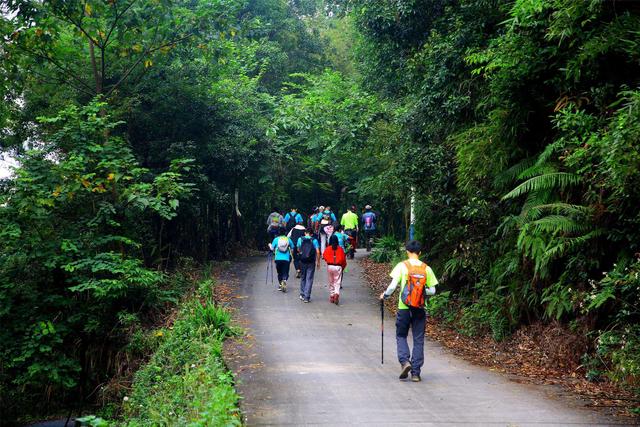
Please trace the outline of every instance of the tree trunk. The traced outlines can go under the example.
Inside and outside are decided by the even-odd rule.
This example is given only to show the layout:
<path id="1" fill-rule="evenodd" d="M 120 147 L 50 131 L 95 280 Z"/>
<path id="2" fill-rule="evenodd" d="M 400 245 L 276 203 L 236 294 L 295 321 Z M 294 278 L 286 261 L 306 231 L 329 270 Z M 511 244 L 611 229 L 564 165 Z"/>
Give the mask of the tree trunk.
<path id="1" fill-rule="evenodd" d="M 99 95 L 103 93 L 102 77 L 99 72 L 96 59 L 94 43 L 92 39 L 89 39 L 89 48 L 91 61 L 93 72 L 95 84 L 96 95 Z"/>

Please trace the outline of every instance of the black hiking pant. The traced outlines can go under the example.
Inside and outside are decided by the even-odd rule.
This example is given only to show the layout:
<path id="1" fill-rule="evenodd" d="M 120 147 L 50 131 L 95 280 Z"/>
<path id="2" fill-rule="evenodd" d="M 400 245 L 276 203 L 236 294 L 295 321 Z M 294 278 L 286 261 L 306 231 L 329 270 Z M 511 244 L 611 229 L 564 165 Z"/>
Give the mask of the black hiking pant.
<path id="1" fill-rule="evenodd" d="M 275 261 L 278 280 L 279 282 L 284 280 L 284 281 L 288 280 L 289 276 L 290 262 L 289 260 L 277 260 Z"/>
<path id="2" fill-rule="evenodd" d="M 367 252 L 371 251 L 372 247 L 373 246 L 371 246 L 376 234 L 376 230 L 366 230 L 364 231 L 365 237 L 365 245 Z"/>
<path id="3" fill-rule="evenodd" d="M 298 252 L 297 248 L 294 247 L 293 250 L 293 261 L 296 271 L 300 271 L 301 269 L 301 263 L 300 256 L 301 256 Z"/>

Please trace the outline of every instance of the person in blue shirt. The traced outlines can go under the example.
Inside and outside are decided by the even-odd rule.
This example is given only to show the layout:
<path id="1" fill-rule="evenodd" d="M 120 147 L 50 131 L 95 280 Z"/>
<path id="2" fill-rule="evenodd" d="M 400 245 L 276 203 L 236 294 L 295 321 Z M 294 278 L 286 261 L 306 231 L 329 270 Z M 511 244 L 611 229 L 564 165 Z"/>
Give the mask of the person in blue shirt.
<path id="1" fill-rule="evenodd" d="M 327 206 L 323 211 L 321 211 L 319 223 L 319 231 L 321 254 L 323 254 L 328 242 L 328 240 L 334 231 L 334 224 L 337 223 L 335 215 L 331 212 L 330 207 Z"/>
<path id="2" fill-rule="evenodd" d="M 317 240 L 312 235 L 314 229 L 306 228 L 304 236 L 299 238 L 296 244 L 296 249 L 298 253 L 299 263 L 301 272 L 300 295 L 300 299 L 305 303 L 309 303 L 314 279 L 315 269 L 320 266 L 320 246 Z"/>
<path id="3" fill-rule="evenodd" d="M 281 228 L 278 237 L 274 238 L 270 245 L 271 250 L 274 252 L 274 260 L 276 267 L 279 285 L 278 291 L 286 292 L 287 281 L 289 277 L 289 270 L 292 257 L 293 243 L 289 237 L 287 237 L 285 229 Z"/>
<path id="4" fill-rule="evenodd" d="M 286 231 L 288 232 L 292 229 L 298 224 L 303 224 L 304 221 L 302 215 L 297 212 L 297 208 L 292 208 L 291 211 L 284 216 L 284 222 L 286 225 Z"/>
<path id="5" fill-rule="evenodd" d="M 337 219 L 334 213 L 331 211 L 331 207 L 329 206 L 328 205 L 325 209 L 325 213 L 327 210 L 330 214 L 331 219 L 333 223 L 337 222 Z"/>
<path id="6" fill-rule="evenodd" d="M 369 205 L 365 205 L 365 212 L 362 216 L 362 220 L 365 237 L 366 248 L 367 252 L 371 251 L 372 242 L 376 232 L 376 226 L 377 218 L 376 214 L 372 211 L 372 207 Z"/>
<path id="7" fill-rule="evenodd" d="M 294 266 L 296 270 L 296 278 L 300 278 L 301 274 L 300 260 L 299 253 L 296 248 L 299 241 L 299 238 L 305 236 L 306 227 L 302 224 L 296 224 L 289 232 L 287 235 L 291 240 L 294 244 L 293 251 L 293 260 Z"/>
<path id="8" fill-rule="evenodd" d="M 338 243 L 341 248 L 346 251 L 346 242 L 348 237 L 347 236 L 344 232 L 344 228 L 341 224 L 336 227 L 336 231 L 334 234 L 338 239 Z"/>

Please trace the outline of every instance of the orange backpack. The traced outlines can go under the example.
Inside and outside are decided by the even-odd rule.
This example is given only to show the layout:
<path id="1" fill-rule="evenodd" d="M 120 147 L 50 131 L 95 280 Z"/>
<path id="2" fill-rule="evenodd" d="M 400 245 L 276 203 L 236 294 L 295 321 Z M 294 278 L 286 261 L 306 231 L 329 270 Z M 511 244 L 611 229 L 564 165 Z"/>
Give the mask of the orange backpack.
<path id="1" fill-rule="evenodd" d="M 419 308 L 424 308 L 425 304 L 427 272 L 427 263 L 422 263 L 416 266 L 412 265 L 409 261 L 405 261 L 404 263 L 408 271 L 408 275 L 407 282 L 402 293 L 402 299 L 403 303 L 410 307 Z"/>

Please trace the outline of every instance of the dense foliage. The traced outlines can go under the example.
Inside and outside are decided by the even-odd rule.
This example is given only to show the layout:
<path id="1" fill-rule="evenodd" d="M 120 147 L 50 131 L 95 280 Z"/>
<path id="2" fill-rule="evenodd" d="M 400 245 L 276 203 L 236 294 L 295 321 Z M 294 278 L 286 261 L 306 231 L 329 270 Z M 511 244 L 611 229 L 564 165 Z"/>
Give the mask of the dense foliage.
<path id="1" fill-rule="evenodd" d="M 402 107 L 395 119 L 405 142 L 398 151 L 400 163 L 387 163 L 382 181 L 406 192 L 409 184 L 416 187 L 419 235 L 428 245 L 428 256 L 437 263 L 447 287 L 463 306 L 457 325 L 471 333 L 489 332 L 499 340 L 524 323 L 556 319 L 588 333 L 593 347 L 584 360 L 594 378 L 602 374 L 634 386 L 638 380 L 640 356 L 638 329 L 638 261 L 640 147 L 638 130 L 640 9 L 632 2 L 518 0 L 514 2 L 497 0 L 372 2 L 352 1 L 352 14 L 363 37 L 359 46 L 363 87 Z M 408 177 L 401 165 L 420 164 Z M 416 148 L 403 153 L 408 145 Z"/>
<path id="2" fill-rule="evenodd" d="M 0 402 L 6 422 L 20 415 L 82 408 L 97 400 L 120 399 L 123 388 L 109 383 L 110 377 L 127 375 L 144 352 L 131 343 L 189 289 L 171 273 L 188 257 L 200 262 L 227 256 L 241 245 L 252 247 L 263 237 L 263 223 L 273 201 L 271 194 L 281 187 L 277 177 L 278 156 L 268 135 L 281 88 L 291 72 L 320 72 L 325 64 L 325 38 L 310 30 L 299 10 L 315 10 L 316 4 L 301 2 L 295 7 L 283 0 L 157 1 L 49 1 L 14 0 L 2 2 L 0 61 L 0 146 L 20 166 L 2 183 L 0 195 L 0 324 Z"/>
<path id="3" fill-rule="evenodd" d="M 227 256 L 237 247 L 258 247 L 264 238 L 264 220 L 272 206 L 296 205 L 304 211 L 317 204 L 331 204 L 336 212 L 350 204 L 371 203 L 380 213 L 383 232 L 405 239 L 412 195 L 415 199 L 417 236 L 426 244 L 429 261 L 442 278 L 442 296 L 433 301 L 449 320 L 464 332 L 502 339 L 524 324 L 557 321 L 588 335 L 592 344 L 583 362 L 591 379 L 605 377 L 636 387 L 640 370 L 639 283 L 640 197 L 640 7 L 634 2 L 604 2 L 597 0 L 375 0 L 55 1 L 9 0 L 2 2 L 0 61 L 0 144 L 19 164 L 12 177 L 3 181 L 0 190 L 0 402 L 10 416 L 31 405 L 33 411 L 48 410 L 77 396 L 95 400 L 95 391 L 134 357 L 131 340 L 189 288 L 170 273 L 187 257 L 200 261 Z M 373 256 L 384 262 L 397 257 L 397 240 L 383 239 Z"/>

